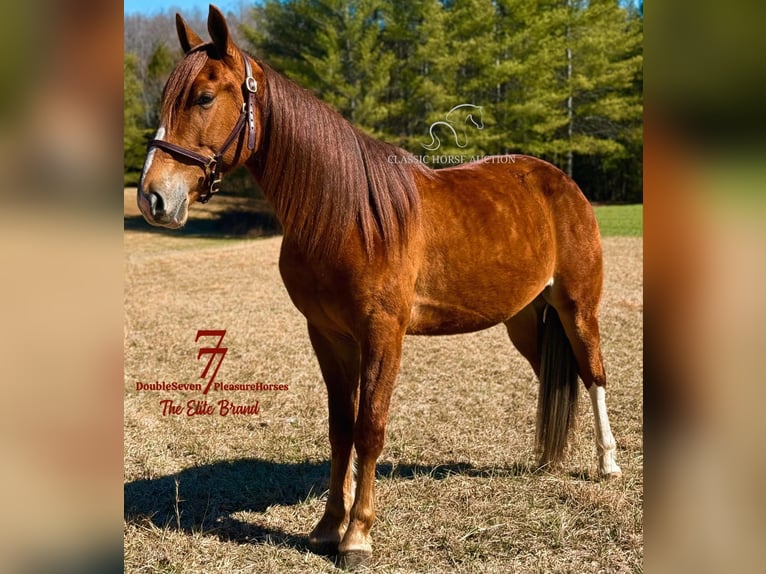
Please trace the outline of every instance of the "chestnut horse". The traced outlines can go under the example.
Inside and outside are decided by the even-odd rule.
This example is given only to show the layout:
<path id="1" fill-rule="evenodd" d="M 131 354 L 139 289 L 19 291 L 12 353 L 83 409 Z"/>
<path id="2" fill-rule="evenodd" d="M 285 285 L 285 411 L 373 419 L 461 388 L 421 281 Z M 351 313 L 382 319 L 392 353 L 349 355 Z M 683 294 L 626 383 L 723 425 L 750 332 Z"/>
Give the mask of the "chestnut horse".
<path id="1" fill-rule="evenodd" d="M 536 158 L 520 155 L 495 157 L 447 169 L 431 170 L 404 150 L 366 136 L 317 98 L 243 51 L 232 41 L 223 15 L 211 5 L 207 26 L 213 42 L 206 43 L 177 15 L 177 31 L 185 56 L 170 75 L 164 92 L 159 128 L 147 156 L 138 192 L 138 205 L 148 223 L 177 229 L 185 224 L 191 202 L 206 201 L 216 192 L 222 174 L 245 164 L 274 208 L 284 232 L 278 269 L 293 303 L 307 319 L 309 337 L 317 356 L 328 394 L 331 459 L 330 488 L 324 513 L 308 539 L 315 552 L 337 554 L 342 565 L 353 566 L 372 556 L 371 528 L 375 517 L 374 486 L 376 462 L 382 450 L 390 403 L 406 334 L 435 335 L 471 332 L 504 323 L 513 344 L 530 363 L 540 381 L 537 439 L 541 465 L 556 465 L 563 457 L 574 416 L 578 374 L 588 390 L 594 411 L 599 472 L 606 478 L 621 475 L 605 403 L 605 375 L 599 341 L 598 310 L 602 286 L 602 256 L 599 232 L 592 208 L 576 184 L 556 167 Z"/>

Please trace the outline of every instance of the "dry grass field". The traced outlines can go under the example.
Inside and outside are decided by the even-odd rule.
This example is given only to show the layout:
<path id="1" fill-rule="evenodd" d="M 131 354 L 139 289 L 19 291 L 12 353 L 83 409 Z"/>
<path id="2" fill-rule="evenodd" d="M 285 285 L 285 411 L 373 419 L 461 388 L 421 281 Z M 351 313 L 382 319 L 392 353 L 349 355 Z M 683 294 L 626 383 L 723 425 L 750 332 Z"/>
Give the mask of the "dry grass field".
<path id="1" fill-rule="evenodd" d="M 126 201 L 125 264 L 125 511 L 124 534 L 125 571 L 131 573 L 333 573 L 332 561 L 307 551 L 307 534 L 321 515 L 329 476 L 326 395 L 301 315 L 291 304 L 277 272 L 280 237 L 220 239 L 192 230 L 175 234 L 152 232 L 136 220 L 132 194 Z M 375 556 L 369 571 L 383 573 L 594 573 L 643 571 L 642 238 L 608 237 L 604 239 L 606 277 L 602 316 L 603 349 L 609 377 L 608 403 L 624 479 L 604 482 L 597 478 L 592 415 L 587 395 L 582 395 L 579 429 L 564 471 L 554 474 L 532 471 L 537 382 L 529 366 L 510 344 L 503 327 L 463 336 L 406 339 L 400 377 L 393 398 L 386 446 L 379 462 L 377 486 L 378 518 L 373 532 Z M 195 336 L 198 329 L 226 329 L 227 354 L 215 380 L 226 383 L 288 384 L 287 391 L 220 392 L 136 391 L 136 381 L 198 383 L 205 359 L 198 361 Z M 258 416 L 163 416 L 160 401 L 167 398 L 183 404 L 196 397 L 260 405 Z M 218 197 L 205 210 L 224 208 Z"/>

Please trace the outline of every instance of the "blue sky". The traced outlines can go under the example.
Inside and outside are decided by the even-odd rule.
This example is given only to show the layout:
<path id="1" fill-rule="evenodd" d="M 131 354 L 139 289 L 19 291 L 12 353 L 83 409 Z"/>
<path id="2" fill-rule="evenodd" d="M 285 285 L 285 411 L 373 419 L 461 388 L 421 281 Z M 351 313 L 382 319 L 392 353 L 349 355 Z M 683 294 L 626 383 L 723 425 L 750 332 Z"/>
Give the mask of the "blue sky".
<path id="1" fill-rule="evenodd" d="M 173 13 L 177 11 L 181 12 L 197 7 L 206 13 L 211 0 L 168 0 L 164 1 L 152 0 L 124 0 L 124 13 L 128 14 L 137 12 L 150 15 L 160 11 L 164 11 Z M 212 0 L 212 3 L 225 12 L 229 10 L 236 11 L 240 5 L 252 5 L 258 3 L 252 0 Z M 621 0 L 624 4 L 628 4 L 630 0 Z"/>
<path id="2" fill-rule="evenodd" d="M 177 11 L 183 13 L 183 11 L 195 8 L 199 8 L 206 14 L 210 3 L 213 3 L 225 12 L 229 10 L 235 10 L 242 4 L 252 5 L 256 2 L 251 1 L 247 2 L 240 0 L 212 0 L 169 0 L 165 1 L 151 0 L 124 0 L 124 14 L 141 13 L 149 15 L 164 11 L 173 13 Z"/>

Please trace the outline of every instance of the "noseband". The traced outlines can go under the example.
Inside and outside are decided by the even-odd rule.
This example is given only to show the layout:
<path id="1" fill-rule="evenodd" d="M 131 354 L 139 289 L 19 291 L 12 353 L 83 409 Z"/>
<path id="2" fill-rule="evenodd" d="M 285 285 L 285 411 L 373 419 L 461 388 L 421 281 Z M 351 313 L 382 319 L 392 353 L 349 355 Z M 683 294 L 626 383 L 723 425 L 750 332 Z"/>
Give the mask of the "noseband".
<path id="1" fill-rule="evenodd" d="M 247 145 L 249 150 L 254 150 L 256 133 L 254 119 L 255 97 L 258 86 L 253 74 L 249 60 L 244 53 L 240 51 L 245 67 L 245 80 L 243 84 L 243 90 L 244 100 L 240 116 L 229 135 L 217 152 L 209 156 L 205 156 L 172 143 L 157 139 L 151 140 L 148 145 L 148 149 L 159 148 L 171 154 L 184 157 L 201 166 L 205 172 L 205 181 L 207 185 L 205 193 L 197 199 L 202 203 L 207 203 L 214 193 L 218 192 L 222 177 L 222 169 L 223 155 L 247 125 Z"/>

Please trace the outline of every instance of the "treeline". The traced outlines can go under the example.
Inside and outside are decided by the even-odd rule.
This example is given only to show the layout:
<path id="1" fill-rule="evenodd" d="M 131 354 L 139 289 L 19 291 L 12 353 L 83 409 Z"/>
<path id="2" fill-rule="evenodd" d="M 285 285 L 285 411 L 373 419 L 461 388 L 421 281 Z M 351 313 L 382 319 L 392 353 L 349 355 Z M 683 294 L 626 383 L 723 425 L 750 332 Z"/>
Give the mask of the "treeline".
<path id="1" fill-rule="evenodd" d="M 526 153 L 548 159 L 572 175 L 592 201 L 642 201 L 642 153 L 643 13 L 634 3 L 613 0 L 268 0 L 244 13 L 237 31 L 246 49 L 321 97 L 367 133 L 405 148 L 416 155 L 434 154 L 470 157 L 508 153 Z M 126 38 L 126 173 L 141 167 L 130 154 L 131 142 L 156 125 L 157 83 L 166 77 L 178 50 L 165 37 L 141 58 L 130 51 Z"/>

